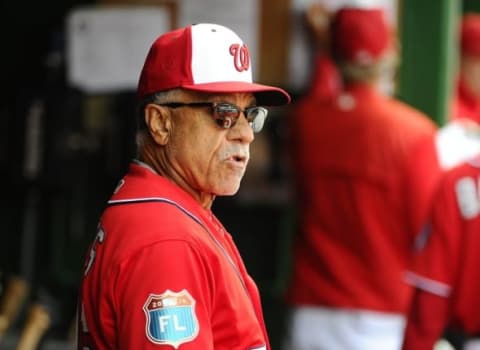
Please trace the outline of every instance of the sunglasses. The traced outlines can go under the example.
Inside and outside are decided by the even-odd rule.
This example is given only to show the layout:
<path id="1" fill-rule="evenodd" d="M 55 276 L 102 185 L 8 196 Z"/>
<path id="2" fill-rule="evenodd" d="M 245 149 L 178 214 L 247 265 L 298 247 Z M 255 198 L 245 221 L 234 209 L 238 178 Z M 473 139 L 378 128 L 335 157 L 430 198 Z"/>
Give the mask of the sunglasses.
<path id="1" fill-rule="evenodd" d="M 197 102 L 187 103 L 174 102 L 170 103 L 157 103 L 157 105 L 164 106 L 172 108 L 189 107 L 193 108 L 198 107 L 210 107 L 212 111 L 212 115 L 217 125 L 225 129 L 228 129 L 234 127 L 240 116 L 243 113 L 254 132 L 257 133 L 261 131 L 268 113 L 267 109 L 263 107 L 257 106 L 248 107 L 243 110 L 234 104 L 223 102 Z"/>

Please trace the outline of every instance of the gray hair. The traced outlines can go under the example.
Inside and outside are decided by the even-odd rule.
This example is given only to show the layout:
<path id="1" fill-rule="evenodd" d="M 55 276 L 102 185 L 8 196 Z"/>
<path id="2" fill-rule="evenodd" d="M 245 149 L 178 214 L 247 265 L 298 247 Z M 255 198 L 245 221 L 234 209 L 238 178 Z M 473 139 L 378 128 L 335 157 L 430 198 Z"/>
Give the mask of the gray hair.
<path id="1" fill-rule="evenodd" d="M 149 137 L 149 132 L 147 126 L 145 122 L 145 108 L 149 103 L 159 104 L 179 101 L 184 95 L 185 91 L 180 88 L 173 89 L 159 92 L 150 95 L 141 100 L 137 108 L 137 113 L 136 119 L 137 123 L 136 128 L 136 140 L 137 152 L 143 147 L 146 138 Z"/>
<path id="2" fill-rule="evenodd" d="M 343 78 L 347 82 L 357 81 L 360 82 L 367 82 L 371 81 L 376 80 L 383 76 L 385 73 L 390 72 L 397 69 L 398 63 L 398 58 L 396 54 L 388 54 L 383 57 L 378 61 L 374 63 L 365 65 L 348 62 L 339 62 L 339 68 Z"/>

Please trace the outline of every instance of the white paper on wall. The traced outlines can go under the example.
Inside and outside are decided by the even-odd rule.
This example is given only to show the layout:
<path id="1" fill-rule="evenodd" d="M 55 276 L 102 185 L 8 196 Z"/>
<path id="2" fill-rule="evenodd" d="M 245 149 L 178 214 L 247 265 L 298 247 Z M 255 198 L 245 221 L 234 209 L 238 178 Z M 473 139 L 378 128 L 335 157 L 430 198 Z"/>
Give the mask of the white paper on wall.
<path id="1" fill-rule="evenodd" d="M 155 38 L 170 29 L 169 14 L 167 10 L 161 7 L 137 7 L 125 6 L 123 7 L 84 7 L 73 10 L 67 18 L 67 78 L 70 85 L 80 89 L 86 93 L 112 93 L 120 91 L 136 89 L 141 69 L 148 50 Z"/>

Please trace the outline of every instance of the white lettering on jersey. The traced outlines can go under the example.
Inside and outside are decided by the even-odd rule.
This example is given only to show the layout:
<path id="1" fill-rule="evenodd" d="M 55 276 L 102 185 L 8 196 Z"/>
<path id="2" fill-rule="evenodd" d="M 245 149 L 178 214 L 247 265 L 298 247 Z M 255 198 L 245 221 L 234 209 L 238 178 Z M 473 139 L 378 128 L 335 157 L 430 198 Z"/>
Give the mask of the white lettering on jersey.
<path id="1" fill-rule="evenodd" d="M 468 219 L 472 219 L 478 215 L 480 215 L 480 176 L 477 180 L 477 183 L 475 183 L 475 179 L 471 177 L 463 177 L 456 182 L 455 189 L 460 212 L 463 218 Z"/>
<path id="2" fill-rule="evenodd" d="M 167 331 L 166 327 L 169 323 L 169 320 L 173 319 L 173 326 L 175 331 L 184 331 L 187 329 L 185 325 L 180 325 L 177 315 L 165 315 L 163 316 L 159 316 L 159 320 L 160 330 L 162 333 Z"/>
<path id="3" fill-rule="evenodd" d="M 96 251 L 98 244 L 100 244 L 104 241 L 105 237 L 105 233 L 101 227 L 99 227 L 94 241 L 91 247 L 89 254 L 89 258 L 88 262 L 85 267 L 84 276 L 86 276 L 92 266 L 96 256 Z"/>

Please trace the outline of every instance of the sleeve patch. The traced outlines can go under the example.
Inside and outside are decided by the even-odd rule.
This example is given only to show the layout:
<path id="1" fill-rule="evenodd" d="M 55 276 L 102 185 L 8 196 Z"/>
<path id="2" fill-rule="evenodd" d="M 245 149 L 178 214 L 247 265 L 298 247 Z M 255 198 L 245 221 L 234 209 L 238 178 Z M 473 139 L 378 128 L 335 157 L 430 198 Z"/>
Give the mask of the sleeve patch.
<path id="1" fill-rule="evenodd" d="M 195 311 L 195 300 L 186 289 L 179 292 L 175 292 L 168 290 L 161 294 L 150 294 L 147 299 L 143 307 L 146 317 L 146 325 L 145 329 L 147 338 L 152 342 L 156 344 L 169 345 L 176 349 L 182 344 L 191 341 L 196 338 L 199 332 L 199 326 L 197 317 Z"/>

